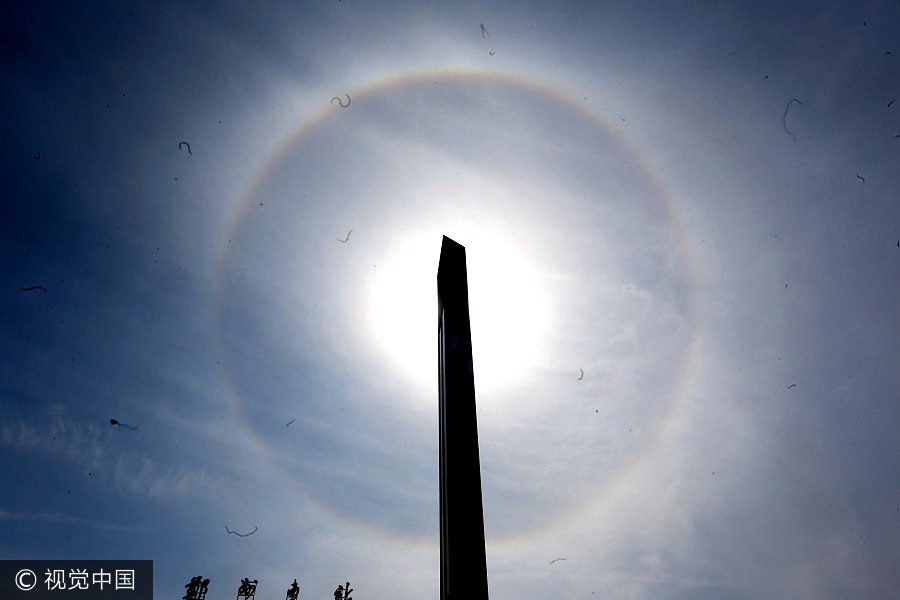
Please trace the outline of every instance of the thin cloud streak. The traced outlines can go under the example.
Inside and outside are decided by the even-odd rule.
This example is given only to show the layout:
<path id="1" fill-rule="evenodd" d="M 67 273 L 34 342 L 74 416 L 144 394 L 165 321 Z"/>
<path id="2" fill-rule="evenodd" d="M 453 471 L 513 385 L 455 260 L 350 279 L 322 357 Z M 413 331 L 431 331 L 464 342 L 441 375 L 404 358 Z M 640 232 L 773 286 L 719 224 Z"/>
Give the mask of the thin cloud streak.
<path id="1" fill-rule="evenodd" d="M 39 521 L 51 523 L 62 523 L 78 525 L 87 525 L 96 528 L 130 533 L 133 532 L 148 532 L 153 530 L 148 527 L 144 527 L 107 522 L 90 519 L 59 513 L 24 512 L 16 512 L 10 511 L 0 508 L 0 520 L 33 521 Z"/>

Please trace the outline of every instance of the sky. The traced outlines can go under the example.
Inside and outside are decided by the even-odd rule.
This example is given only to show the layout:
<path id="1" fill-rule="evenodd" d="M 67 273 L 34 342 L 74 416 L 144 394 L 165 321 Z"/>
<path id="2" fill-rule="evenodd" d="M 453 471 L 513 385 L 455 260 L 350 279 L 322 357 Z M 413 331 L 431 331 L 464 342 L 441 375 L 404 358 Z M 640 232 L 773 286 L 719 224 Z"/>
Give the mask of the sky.
<path id="1" fill-rule="evenodd" d="M 489 587 L 493 599 L 881 599 L 900 590 L 900 368 L 900 2 L 406 2 L 329 0 L 320 2 L 12 3 L 0 19 L 0 444 L 0 559 L 153 559 L 155 598 L 179 599 L 192 576 L 210 578 L 208 600 L 230 599 L 243 577 L 258 580 L 257 598 L 279 600 L 296 577 L 301 599 L 330 598 L 336 586 L 350 580 L 356 600 L 439 598 L 436 272 L 444 234 L 466 247 Z"/>

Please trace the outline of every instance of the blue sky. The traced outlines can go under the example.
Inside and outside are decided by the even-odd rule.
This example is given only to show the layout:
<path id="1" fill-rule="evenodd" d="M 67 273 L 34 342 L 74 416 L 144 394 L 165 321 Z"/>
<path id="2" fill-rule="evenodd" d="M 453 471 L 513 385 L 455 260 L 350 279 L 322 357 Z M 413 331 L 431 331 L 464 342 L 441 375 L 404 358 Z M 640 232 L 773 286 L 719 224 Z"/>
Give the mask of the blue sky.
<path id="1" fill-rule="evenodd" d="M 0 91 L 3 165 L 0 222 L 0 559 L 153 559 L 156 597 L 177 599 L 195 574 L 210 578 L 209 599 L 231 597 L 243 577 L 259 580 L 259 597 L 280 597 L 296 576 L 303 598 L 325 598 L 348 579 L 357 599 L 438 597 L 436 274 L 442 234 L 467 247 L 490 592 L 493 598 L 885 598 L 899 588 L 900 488 L 898 483 L 900 243 L 900 4 L 887 2 L 697 3 L 344 2 L 16 4 L 0 20 Z"/>

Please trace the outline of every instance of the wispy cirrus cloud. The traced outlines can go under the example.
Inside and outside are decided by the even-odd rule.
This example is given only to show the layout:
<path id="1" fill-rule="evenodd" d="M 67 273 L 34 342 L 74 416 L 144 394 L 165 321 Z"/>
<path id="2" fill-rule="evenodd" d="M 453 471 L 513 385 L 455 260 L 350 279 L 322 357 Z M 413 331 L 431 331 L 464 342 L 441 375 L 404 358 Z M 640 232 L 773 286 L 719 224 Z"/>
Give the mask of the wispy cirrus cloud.
<path id="1" fill-rule="evenodd" d="M 0 444 L 11 450 L 31 455 L 36 453 L 72 466 L 77 466 L 95 475 L 94 481 L 107 481 L 116 488 L 127 493 L 157 499 L 163 499 L 207 494 L 219 478 L 201 469 L 176 463 L 164 464 L 165 456 L 152 458 L 135 451 L 124 450 L 119 446 L 111 453 L 108 434 L 95 424 L 81 422 L 69 416 L 63 407 L 55 407 L 46 419 L 7 423 L 0 427 Z"/>
<path id="2" fill-rule="evenodd" d="M 80 525 L 87 525 L 93 527 L 123 532 L 142 532 L 151 531 L 151 528 L 135 526 L 84 518 L 62 513 L 38 512 L 24 512 L 10 511 L 0 508 L 0 521 L 8 520 L 13 521 L 34 521 Z"/>

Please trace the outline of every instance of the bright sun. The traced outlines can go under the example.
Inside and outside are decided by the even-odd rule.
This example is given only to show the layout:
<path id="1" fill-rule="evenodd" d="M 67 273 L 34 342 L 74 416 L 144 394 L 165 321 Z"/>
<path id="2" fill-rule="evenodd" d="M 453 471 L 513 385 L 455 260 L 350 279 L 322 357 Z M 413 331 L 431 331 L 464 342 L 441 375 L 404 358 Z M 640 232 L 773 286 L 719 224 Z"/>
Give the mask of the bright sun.
<path id="1" fill-rule="evenodd" d="M 379 262 L 377 275 L 370 290 L 369 328 L 379 347 L 402 375 L 422 386 L 437 387 L 437 273 L 442 235 L 446 235 L 466 248 L 470 313 L 476 394 L 489 404 L 492 397 L 526 379 L 529 369 L 538 360 L 538 342 L 545 327 L 546 311 L 536 272 L 520 248 L 501 233 L 469 225 L 416 233 L 399 241 L 389 256 Z"/>

